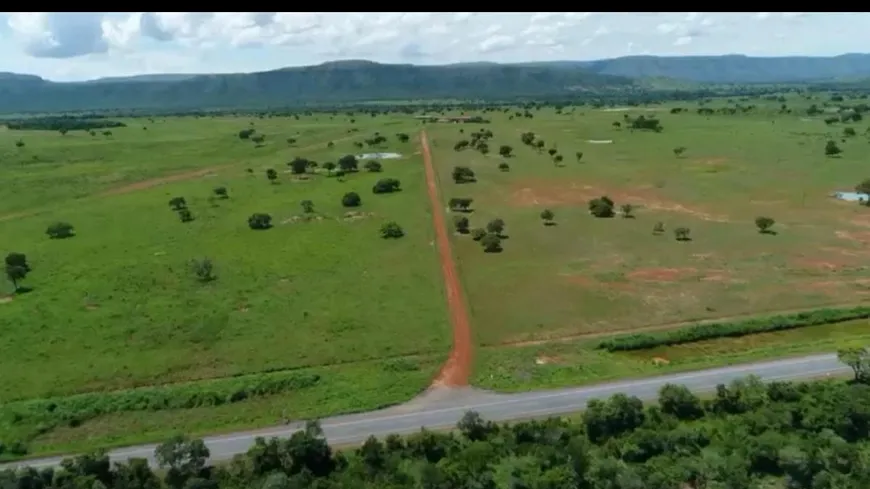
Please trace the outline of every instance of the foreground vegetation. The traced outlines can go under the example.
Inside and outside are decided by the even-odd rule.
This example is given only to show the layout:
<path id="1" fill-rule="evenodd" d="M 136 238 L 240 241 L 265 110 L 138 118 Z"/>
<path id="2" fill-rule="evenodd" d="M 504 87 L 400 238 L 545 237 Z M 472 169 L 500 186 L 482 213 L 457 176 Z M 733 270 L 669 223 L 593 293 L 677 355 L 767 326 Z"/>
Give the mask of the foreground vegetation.
<path id="1" fill-rule="evenodd" d="M 592 400 L 584 413 L 574 421 L 555 418 L 504 425 L 487 422 L 474 412 L 466 413 L 453 433 L 422 432 L 404 438 L 394 434 L 382 440 L 371 437 L 358 449 L 334 453 L 328 445 L 320 425 L 314 421 L 287 439 L 258 439 L 245 455 L 237 456 L 229 465 L 208 466 L 208 448 L 200 441 L 176 437 L 155 449 L 156 460 L 165 471 L 161 477 L 141 459 L 112 465 L 106 456 L 98 453 L 68 460 L 58 469 L 6 471 L 0 474 L 3 486 L 35 488 L 215 488 L 361 488 L 490 489 L 513 488 L 546 489 L 786 489 L 863 489 L 870 485 L 870 389 L 867 385 L 830 382 L 799 384 L 777 382 L 765 385 L 753 377 L 718 387 L 713 398 L 702 400 L 682 386 L 670 385 L 661 388 L 656 405 L 644 406 L 642 400 L 619 393 L 607 400 Z"/>

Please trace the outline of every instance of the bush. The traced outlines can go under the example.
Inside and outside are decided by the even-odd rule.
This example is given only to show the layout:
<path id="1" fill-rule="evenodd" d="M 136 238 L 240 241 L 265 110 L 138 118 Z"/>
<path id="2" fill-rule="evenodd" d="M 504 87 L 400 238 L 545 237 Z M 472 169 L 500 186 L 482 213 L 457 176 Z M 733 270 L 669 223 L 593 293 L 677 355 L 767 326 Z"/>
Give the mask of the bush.
<path id="1" fill-rule="evenodd" d="M 68 238 L 74 236 L 73 226 L 71 224 L 64 222 L 57 222 L 52 224 L 47 228 L 46 233 L 51 239 L 61 239 Z"/>
<path id="2" fill-rule="evenodd" d="M 342 198 L 342 205 L 345 207 L 357 207 L 361 205 L 361 199 L 359 195 L 355 192 L 347 192 Z"/>
<path id="3" fill-rule="evenodd" d="M 390 221 L 382 225 L 380 232 L 382 238 L 399 238 L 404 236 L 404 232 L 402 228 L 395 222 Z"/>
<path id="4" fill-rule="evenodd" d="M 589 200 L 588 207 L 590 212 L 593 216 L 601 218 L 608 218 L 614 216 L 614 202 L 607 196 Z"/>
<path id="5" fill-rule="evenodd" d="M 471 235 L 474 240 L 476 241 L 480 241 L 483 237 L 487 235 L 487 233 L 484 229 L 480 228 L 476 228 L 471 231 Z"/>
<path id="6" fill-rule="evenodd" d="M 373 187 L 372 191 L 376 194 L 386 193 L 390 193 L 395 192 L 400 190 L 400 181 L 396 179 L 392 178 L 385 178 L 379 180 Z"/>
<path id="7" fill-rule="evenodd" d="M 835 323 L 852 320 L 870 318 L 870 307 L 861 307 L 845 309 L 821 309 L 793 314 L 774 316 L 737 321 L 700 324 L 675 330 L 619 336 L 604 340 L 598 344 L 598 348 L 612 352 L 649 349 L 662 346 L 669 346 L 727 337 L 739 337 L 761 333 L 787 330 Z"/>
<path id="8" fill-rule="evenodd" d="M 248 218 L 248 224 L 251 229 L 258 230 L 263 230 L 271 228 L 271 216 L 267 214 L 263 213 L 255 213 Z"/>

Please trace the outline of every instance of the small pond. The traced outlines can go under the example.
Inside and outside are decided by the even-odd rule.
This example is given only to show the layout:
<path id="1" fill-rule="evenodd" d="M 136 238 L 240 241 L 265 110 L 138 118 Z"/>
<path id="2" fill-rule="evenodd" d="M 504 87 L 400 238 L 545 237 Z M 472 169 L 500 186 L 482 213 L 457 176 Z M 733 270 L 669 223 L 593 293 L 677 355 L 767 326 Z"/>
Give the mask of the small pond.
<path id="1" fill-rule="evenodd" d="M 861 193 L 848 191 L 844 192 L 838 192 L 834 192 L 833 197 L 842 200 L 852 202 L 859 202 L 864 201 L 868 199 L 868 195 Z"/>
<path id="2" fill-rule="evenodd" d="M 396 153 L 385 152 L 383 153 L 368 153 L 357 155 L 357 159 L 397 159 L 402 158 L 402 154 Z"/>

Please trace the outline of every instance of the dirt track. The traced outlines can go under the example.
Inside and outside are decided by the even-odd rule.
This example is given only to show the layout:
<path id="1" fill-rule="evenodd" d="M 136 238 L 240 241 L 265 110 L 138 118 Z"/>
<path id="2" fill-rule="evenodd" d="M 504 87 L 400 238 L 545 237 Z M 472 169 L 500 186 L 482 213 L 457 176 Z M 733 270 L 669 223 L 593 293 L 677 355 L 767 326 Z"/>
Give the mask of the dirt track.
<path id="1" fill-rule="evenodd" d="M 448 305 L 453 331 L 453 347 L 449 358 L 432 385 L 454 387 L 468 385 L 472 361 L 472 344 L 469 318 L 450 245 L 442 203 L 438 192 L 436 175 L 426 133 L 421 130 L 420 137 L 426 175 L 428 193 L 431 202 L 436 238 L 447 296 Z"/>

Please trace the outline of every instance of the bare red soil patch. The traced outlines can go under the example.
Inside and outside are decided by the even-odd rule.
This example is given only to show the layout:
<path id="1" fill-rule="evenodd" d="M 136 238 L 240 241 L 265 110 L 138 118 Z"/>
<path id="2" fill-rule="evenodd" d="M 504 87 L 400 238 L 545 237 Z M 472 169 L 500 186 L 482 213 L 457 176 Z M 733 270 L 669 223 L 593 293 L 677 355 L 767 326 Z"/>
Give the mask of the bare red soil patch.
<path id="1" fill-rule="evenodd" d="M 133 183 L 114 188 L 100 193 L 99 196 L 104 196 L 119 195 L 146 189 L 154 187 L 163 184 L 187 180 L 206 176 L 216 171 L 227 167 L 231 165 L 222 165 L 220 166 L 212 167 L 174 174 Z"/>
<path id="2" fill-rule="evenodd" d="M 697 274 L 698 270 L 694 268 L 651 268 L 635 270 L 626 276 L 630 279 L 641 281 L 664 282 L 672 282 L 684 279 Z"/>
<path id="3" fill-rule="evenodd" d="M 517 206 L 539 206 L 576 205 L 585 204 L 591 199 L 607 195 L 618 204 L 628 203 L 643 208 L 682 213 L 704 220 L 720 222 L 729 222 L 726 216 L 716 215 L 690 208 L 680 203 L 668 201 L 658 196 L 652 187 L 648 185 L 640 186 L 628 191 L 600 186 L 572 183 L 545 181 L 527 181 L 510 193 L 510 203 Z"/>
<path id="4" fill-rule="evenodd" d="M 435 171 L 426 133 L 422 131 L 420 135 L 420 141 L 423 154 L 428 193 L 432 209 L 437 243 L 453 331 L 453 348 L 447 361 L 434 381 L 432 386 L 467 386 L 471 371 L 472 359 L 472 344 L 470 322 L 451 249 L 444 213 L 438 191 Z"/>

